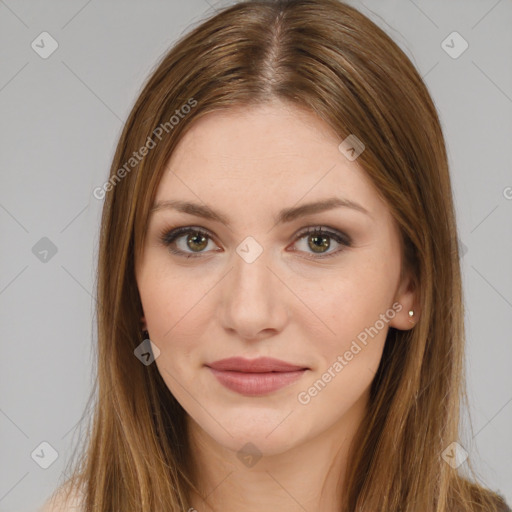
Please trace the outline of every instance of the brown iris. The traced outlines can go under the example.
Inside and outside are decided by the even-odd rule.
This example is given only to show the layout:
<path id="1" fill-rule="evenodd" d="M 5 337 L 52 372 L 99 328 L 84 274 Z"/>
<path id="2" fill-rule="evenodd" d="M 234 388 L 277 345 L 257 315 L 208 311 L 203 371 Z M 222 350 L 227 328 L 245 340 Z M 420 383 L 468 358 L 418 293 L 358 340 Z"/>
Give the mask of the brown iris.
<path id="1" fill-rule="evenodd" d="M 197 252 L 203 250 L 207 246 L 208 240 L 205 236 L 198 232 L 195 232 L 187 237 L 187 244 L 190 249 Z"/>
<path id="2" fill-rule="evenodd" d="M 329 240 L 328 242 L 329 236 L 321 235 L 312 235 L 308 237 L 308 244 L 309 246 L 313 251 L 319 253 L 324 251 L 320 250 L 323 248 L 329 249 L 330 244 Z M 309 243 L 309 241 L 313 241 L 313 244 Z"/>

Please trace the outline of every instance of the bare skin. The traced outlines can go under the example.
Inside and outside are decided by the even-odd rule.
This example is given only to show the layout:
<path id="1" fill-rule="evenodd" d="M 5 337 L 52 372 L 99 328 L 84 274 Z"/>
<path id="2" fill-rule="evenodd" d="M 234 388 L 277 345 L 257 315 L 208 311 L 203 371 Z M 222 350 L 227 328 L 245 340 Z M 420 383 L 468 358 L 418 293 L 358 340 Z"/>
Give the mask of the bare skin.
<path id="1" fill-rule="evenodd" d="M 410 329 L 409 309 L 419 315 L 409 275 L 400 281 L 401 258 L 398 226 L 357 161 L 350 161 L 338 149 L 341 140 L 315 115 L 277 102 L 269 105 L 211 113 L 197 121 L 176 147 L 157 190 L 156 202 L 178 200 L 206 205 L 227 217 L 228 224 L 167 208 L 156 209 L 150 217 L 144 254 L 136 266 L 136 276 L 144 312 L 143 324 L 160 353 L 155 362 L 168 387 L 187 412 L 187 422 L 198 486 L 203 496 L 193 494 L 190 505 L 198 511 L 249 512 L 265 510 L 333 512 L 341 508 L 341 485 L 346 473 L 348 449 L 367 407 L 369 389 L 379 364 L 388 328 Z M 205 364 L 234 355 L 252 359 L 265 355 L 307 368 L 298 380 L 274 392 L 258 396 L 246 396 L 223 386 Z M 276 224 L 278 211 L 333 197 L 344 198 L 360 204 L 368 213 L 347 207 L 338 207 Z M 160 240 L 161 233 L 179 227 L 201 228 L 209 233 L 204 240 L 192 231 L 180 235 L 169 247 Z M 311 226 L 350 237 L 349 247 L 329 235 L 303 233 Z M 369 326 L 379 326 L 357 353 L 352 342 Z M 253 459 L 242 458 L 240 451 L 249 442 L 257 451 Z M 254 254 L 258 247 L 263 251 L 250 263 L 241 254 Z M 319 379 L 325 384 L 315 391 L 308 391 Z M 182 255 L 170 253 L 171 246 Z M 246 252 L 236 252 L 240 245 Z"/>

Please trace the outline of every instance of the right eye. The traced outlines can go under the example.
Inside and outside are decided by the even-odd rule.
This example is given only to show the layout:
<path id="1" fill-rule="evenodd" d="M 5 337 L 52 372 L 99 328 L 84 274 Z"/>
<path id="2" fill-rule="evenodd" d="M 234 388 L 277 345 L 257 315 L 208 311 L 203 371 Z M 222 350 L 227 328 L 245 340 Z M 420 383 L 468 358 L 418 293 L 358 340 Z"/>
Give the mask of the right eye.
<path id="1" fill-rule="evenodd" d="M 212 237 L 209 232 L 201 228 L 190 226 L 186 227 L 182 227 L 170 230 L 165 230 L 160 234 L 160 239 L 163 244 L 168 247 L 171 253 L 187 258 L 196 257 L 200 257 L 202 253 L 209 251 L 203 251 L 208 245 L 209 241 L 212 241 Z M 182 246 L 177 248 L 175 247 L 181 245 Z"/>

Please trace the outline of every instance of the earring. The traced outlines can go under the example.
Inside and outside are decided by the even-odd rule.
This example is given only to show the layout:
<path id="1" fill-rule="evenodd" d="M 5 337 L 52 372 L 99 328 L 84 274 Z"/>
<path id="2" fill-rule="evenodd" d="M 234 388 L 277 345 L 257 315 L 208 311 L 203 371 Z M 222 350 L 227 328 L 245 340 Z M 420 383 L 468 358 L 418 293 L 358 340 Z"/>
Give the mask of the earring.
<path id="1" fill-rule="evenodd" d="M 409 310 L 408 315 L 409 313 L 409 317 L 410 317 L 413 317 L 414 313 L 414 311 L 413 310 Z M 410 318 L 409 319 L 409 321 L 414 324 L 414 320 L 413 320 Z"/>
<path id="2" fill-rule="evenodd" d="M 149 339 L 149 334 L 147 330 L 142 330 L 142 335 L 144 340 L 147 339 Z"/>

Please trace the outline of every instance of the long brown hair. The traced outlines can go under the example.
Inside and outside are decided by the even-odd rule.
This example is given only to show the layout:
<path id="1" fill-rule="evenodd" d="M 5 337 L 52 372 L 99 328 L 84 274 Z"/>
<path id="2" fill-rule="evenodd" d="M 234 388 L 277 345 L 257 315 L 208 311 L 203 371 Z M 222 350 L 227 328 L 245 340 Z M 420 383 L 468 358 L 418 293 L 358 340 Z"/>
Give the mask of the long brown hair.
<path id="1" fill-rule="evenodd" d="M 312 111 L 332 127 L 342 140 L 352 133 L 365 144 L 365 150 L 357 159 L 388 206 L 401 231 L 404 267 L 413 271 L 422 316 L 411 331 L 389 330 L 380 366 L 373 382 L 369 407 L 353 446 L 343 497 L 345 512 L 414 512 L 497 511 L 504 504 L 498 496 L 477 482 L 477 477 L 467 460 L 468 477 L 443 460 L 442 453 L 459 438 L 459 410 L 466 401 L 464 373 L 464 318 L 457 232 L 445 143 L 435 106 L 420 75 L 402 50 L 380 28 L 354 8 L 335 0 L 249 0 L 221 10 L 183 36 L 159 63 L 140 94 L 123 129 L 112 164 L 109 180 L 94 193 L 105 200 L 101 225 L 97 286 L 98 308 L 97 397 L 84 448 L 65 487 L 82 493 L 84 511 L 177 512 L 189 509 L 190 490 L 196 488 L 189 462 L 184 410 L 169 391 L 154 364 L 145 366 L 133 354 L 142 340 L 140 318 L 143 313 L 135 279 L 135 264 L 143 248 L 149 211 L 163 170 L 175 146 L 194 121 L 206 113 L 241 105 L 261 104 L 275 98 Z"/>

